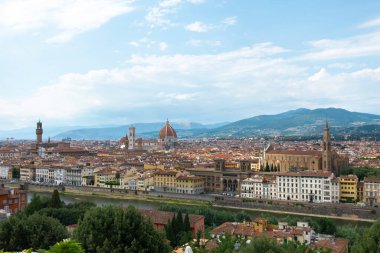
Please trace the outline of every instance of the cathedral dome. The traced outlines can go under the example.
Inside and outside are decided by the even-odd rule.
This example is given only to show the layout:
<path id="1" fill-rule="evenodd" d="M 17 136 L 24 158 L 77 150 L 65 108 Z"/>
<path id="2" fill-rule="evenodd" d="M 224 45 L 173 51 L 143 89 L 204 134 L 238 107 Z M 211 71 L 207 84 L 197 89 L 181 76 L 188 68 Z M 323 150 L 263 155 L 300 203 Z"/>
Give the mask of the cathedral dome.
<path id="1" fill-rule="evenodd" d="M 177 138 L 177 136 L 176 132 L 169 123 L 169 121 L 167 120 L 165 125 L 160 131 L 158 137 L 160 139 L 164 139 L 168 137 Z"/>

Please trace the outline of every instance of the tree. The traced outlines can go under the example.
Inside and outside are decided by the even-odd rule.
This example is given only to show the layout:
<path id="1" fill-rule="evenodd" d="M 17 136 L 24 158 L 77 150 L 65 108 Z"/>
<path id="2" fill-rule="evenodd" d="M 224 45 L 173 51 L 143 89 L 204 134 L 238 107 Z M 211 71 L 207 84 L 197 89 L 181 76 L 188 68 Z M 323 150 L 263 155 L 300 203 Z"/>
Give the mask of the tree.
<path id="1" fill-rule="evenodd" d="M 125 210 L 122 207 L 109 206 L 105 207 L 98 207 L 88 210 L 85 214 L 83 220 L 80 221 L 77 228 L 74 232 L 73 238 L 82 245 L 86 252 L 92 253 L 115 252 L 126 252 L 131 253 L 136 252 L 146 253 L 150 252 L 154 253 L 169 252 L 170 248 L 166 242 L 162 234 L 155 230 L 151 222 L 145 219 L 134 207 L 130 206 Z"/>
<path id="2" fill-rule="evenodd" d="M 25 210 L 26 215 L 30 215 L 40 210 L 49 206 L 49 204 L 50 200 L 48 198 L 44 197 L 42 198 L 38 195 L 34 194 L 32 198 L 30 203 L 27 206 Z"/>
<path id="3" fill-rule="evenodd" d="M 268 162 L 266 164 L 265 171 L 268 172 L 270 171 L 270 168 Z"/>
<path id="4" fill-rule="evenodd" d="M 58 208 L 62 207 L 62 201 L 60 199 L 59 193 L 57 189 L 54 189 L 50 203 L 50 206 L 53 208 Z"/>
<path id="5" fill-rule="evenodd" d="M 68 236 L 66 229 L 59 221 L 53 218 L 41 215 L 37 213 L 30 216 L 21 213 L 11 217 L 0 224 L 0 248 L 10 251 L 20 251 L 27 248 L 39 249 L 40 248 L 45 249 L 58 241 L 61 241 Z"/>
<path id="6" fill-rule="evenodd" d="M 85 253 L 84 249 L 82 247 L 79 243 L 72 240 L 65 240 L 61 242 L 59 242 L 50 247 L 49 250 L 44 251 L 46 250 L 39 251 L 39 253 Z"/>
<path id="7" fill-rule="evenodd" d="M 191 231 L 189 216 L 189 215 L 190 214 L 186 213 L 184 221 L 184 230 L 187 231 Z"/>
<path id="8" fill-rule="evenodd" d="M 198 230 L 196 234 L 196 242 L 195 246 L 198 247 L 200 246 L 200 240 L 202 236 L 202 231 L 200 230 Z"/>
<path id="9" fill-rule="evenodd" d="M 331 220 L 327 218 L 322 217 L 316 219 L 315 222 L 311 222 L 312 226 L 317 233 L 328 234 L 334 235 L 335 234 L 337 229 L 335 225 Z"/>
<path id="10" fill-rule="evenodd" d="M 364 253 L 379 252 L 380 250 L 380 220 L 378 220 L 357 239 L 351 249 L 351 252 L 356 253 Z"/>
<path id="11" fill-rule="evenodd" d="M 14 167 L 12 170 L 12 179 L 20 179 L 20 168 L 18 167 Z"/>

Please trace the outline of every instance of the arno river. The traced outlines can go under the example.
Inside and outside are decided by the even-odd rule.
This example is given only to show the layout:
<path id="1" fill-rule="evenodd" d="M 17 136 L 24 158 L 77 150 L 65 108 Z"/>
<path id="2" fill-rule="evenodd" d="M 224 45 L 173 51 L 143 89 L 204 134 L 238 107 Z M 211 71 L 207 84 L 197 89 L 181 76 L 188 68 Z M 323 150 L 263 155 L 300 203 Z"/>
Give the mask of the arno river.
<path id="1" fill-rule="evenodd" d="M 66 203 L 71 203 L 77 201 L 84 201 L 82 200 L 90 201 L 95 203 L 99 206 L 116 205 L 120 205 L 126 207 L 131 205 L 139 209 L 157 210 L 163 203 L 149 201 L 135 200 L 131 200 L 115 199 L 97 196 L 84 196 L 66 195 L 60 194 L 60 199 Z M 369 226 L 373 223 L 351 220 L 347 220 L 333 219 L 336 225 L 352 225 L 365 226 Z M 28 201 L 30 201 L 34 194 L 51 198 L 52 193 L 37 192 L 39 193 L 29 192 L 28 195 Z M 304 216 L 293 215 L 274 213 L 266 213 L 269 215 L 274 216 L 278 218 L 290 216 L 303 218 Z M 244 211 L 253 217 L 257 217 L 261 216 L 264 212 L 256 211 L 248 211 L 246 210 Z M 214 208 L 220 210 L 225 210 L 233 212 L 240 212 L 236 209 L 218 208 Z"/>

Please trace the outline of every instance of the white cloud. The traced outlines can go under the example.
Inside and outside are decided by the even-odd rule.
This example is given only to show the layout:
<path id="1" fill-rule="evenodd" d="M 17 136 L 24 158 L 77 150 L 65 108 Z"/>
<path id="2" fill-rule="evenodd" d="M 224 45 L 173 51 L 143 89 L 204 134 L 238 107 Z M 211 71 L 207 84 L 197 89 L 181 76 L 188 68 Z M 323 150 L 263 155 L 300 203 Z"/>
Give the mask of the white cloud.
<path id="1" fill-rule="evenodd" d="M 186 0 L 189 2 L 193 4 L 200 4 L 205 2 L 205 0 Z"/>
<path id="2" fill-rule="evenodd" d="M 185 26 L 185 29 L 194 32 L 206 32 L 214 28 L 214 26 L 209 24 L 205 24 L 199 21 L 195 21 L 197 22 L 194 22 Z"/>
<path id="3" fill-rule="evenodd" d="M 307 53 L 299 58 L 306 60 L 327 60 L 332 59 L 347 58 L 376 55 L 380 54 L 380 31 L 372 33 L 351 37 L 344 39 L 335 40 L 329 39 L 324 39 L 310 42 L 309 44 L 312 46 L 311 52 Z"/>
<path id="4" fill-rule="evenodd" d="M 321 68 L 319 71 L 308 78 L 309 81 L 318 81 L 322 79 L 323 78 L 327 77 L 329 75 L 326 70 L 325 68 Z"/>
<path id="5" fill-rule="evenodd" d="M 159 6 L 164 7 L 170 7 L 179 5 L 181 2 L 181 0 L 166 0 L 161 2 L 160 1 Z"/>
<path id="6" fill-rule="evenodd" d="M 380 26 L 380 18 L 375 18 L 377 19 L 373 19 L 363 23 L 358 26 L 360 28 L 368 28 Z"/>
<path id="7" fill-rule="evenodd" d="M 150 8 L 148 12 L 145 16 L 145 19 L 151 28 L 160 27 L 166 27 L 173 26 L 176 24 L 172 22 L 168 16 L 177 12 L 177 7 L 183 2 L 180 0 L 165 0 L 160 2 L 157 6 Z"/>
<path id="8" fill-rule="evenodd" d="M 33 121 L 39 118 L 52 121 L 75 122 L 79 124 L 94 124 L 100 121 L 104 123 L 126 123 L 114 121 L 119 118 L 124 120 L 129 114 L 132 121 L 142 120 L 153 121 L 166 118 L 185 118 L 203 121 L 232 120 L 270 111 L 280 111 L 300 107 L 326 107 L 330 106 L 341 107 L 358 111 L 367 111 L 380 105 L 378 97 L 380 90 L 380 68 L 366 68 L 349 72 L 328 73 L 327 69 L 322 67 L 316 73 L 297 61 L 289 61 L 281 57 L 287 50 L 271 43 L 262 43 L 222 53 L 195 55 L 186 54 L 166 55 L 132 55 L 122 67 L 117 68 L 93 70 L 86 73 L 69 73 L 60 77 L 55 81 L 39 89 L 36 93 L 14 99 L 0 99 L 0 118 L 12 119 L 16 121 Z M 363 104 L 363 96 L 367 100 Z M 36 111 L 35 108 L 44 108 Z"/>
<path id="9" fill-rule="evenodd" d="M 135 41 L 131 41 L 129 44 L 132 46 L 137 47 L 141 46 L 140 45 L 139 42 Z"/>
<path id="10" fill-rule="evenodd" d="M 75 36 L 81 33 L 93 30 L 108 22 L 112 18 L 132 11 L 131 1 L 113 0 L 95 0 L 91 1 L 85 0 L 57 0 L 53 1 L 37 0 L 5 0 L 0 3 L 0 28 L 17 31 L 31 30 L 54 27 L 56 34 L 47 39 L 47 42 L 65 42 L 69 41 Z"/>
<path id="11" fill-rule="evenodd" d="M 237 22 L 237 17 L 233 16 L 229 17 L 227 17 L 219 22 L 219 23 L 215 25 L 213 24 L 206 24 L 200 21 L 196 21 L 185 26 L 185 29 L 189 31 L 196 32 L 201 32 L 199 33 L 207 32 L 214 29 L 221 29 L 225 28 L 229 26 L 235 25 Z"/>
<path id="12" fill-rule="evenodd" d="M 217 40 L 203 40 L 194 39 L 190 40 L 186 43 L 194 47 L 209 46 L 213 47 L 217 47 L 222 45 L 222 42 Z"/>
<path id="13" fill-rule="evenodd" d="M 167 43 L 163 42 L 161 42 L 160 41 L 159 46 L 160 51 L 165 51 L 168 47 Z"/>
<path id="14" fill-rule="evenodd" d="M 229 25 L 235 25 L 237 22 L 237 17 L 235 16 L 230 16 L 232 17 L 228 17 L 223 20 L 222 19 L 222 24 Z"/>

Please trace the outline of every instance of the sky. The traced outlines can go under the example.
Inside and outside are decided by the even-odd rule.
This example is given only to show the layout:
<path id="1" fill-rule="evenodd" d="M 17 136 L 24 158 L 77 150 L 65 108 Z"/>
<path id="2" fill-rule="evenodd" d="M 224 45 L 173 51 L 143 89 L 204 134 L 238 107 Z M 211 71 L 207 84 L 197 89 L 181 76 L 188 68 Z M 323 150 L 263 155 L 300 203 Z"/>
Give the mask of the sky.
<path id="1" fill-rule="evenodd" d="M 267 0 L 263 1 L 249 0 L 134 0 L 0 0 L 0 129 L 13 129 L 34 126 L 39 119 L 46 125 L 55 126 L 88 126 L 129 124 L 139 122 L 156 122 L 165 120 L 210 123 L 232 121 L 263 114 L 273 114 L 299 108 L 339 107 L 354 111 L 380 114 L 380 1 L 374 0 L 308 0 Z"/>

